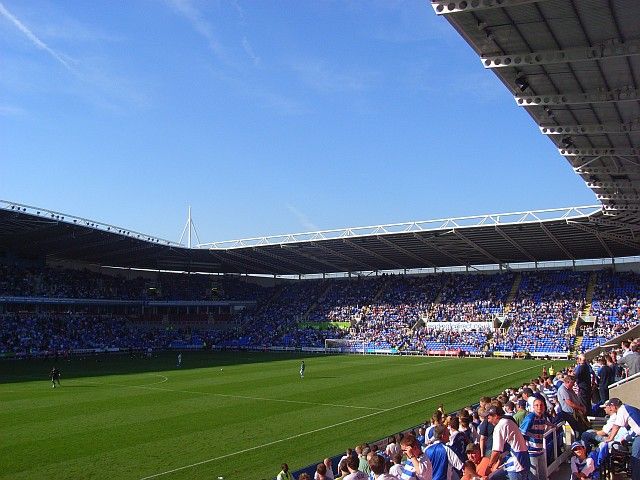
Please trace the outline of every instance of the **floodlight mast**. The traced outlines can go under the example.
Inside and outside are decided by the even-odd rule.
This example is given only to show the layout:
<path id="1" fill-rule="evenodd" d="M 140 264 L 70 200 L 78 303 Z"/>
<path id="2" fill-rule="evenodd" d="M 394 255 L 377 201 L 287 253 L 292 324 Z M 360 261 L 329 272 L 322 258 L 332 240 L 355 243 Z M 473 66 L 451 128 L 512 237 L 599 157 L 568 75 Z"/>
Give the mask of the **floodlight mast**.
<path id="1" fill-rule="evenodd" d="M 192 249 L 192 229 L 195 234 L 197 240 L 199 245 L 201 242 L 198 233 L 192 218 L 191 211 L 191 206 L 188 206 L 188 215 L 187 220 L 180 237 L 178 242 L 181 246 L 183 243 L 183 239 L 186 232 L 187 236 L 187 247 Z"/>

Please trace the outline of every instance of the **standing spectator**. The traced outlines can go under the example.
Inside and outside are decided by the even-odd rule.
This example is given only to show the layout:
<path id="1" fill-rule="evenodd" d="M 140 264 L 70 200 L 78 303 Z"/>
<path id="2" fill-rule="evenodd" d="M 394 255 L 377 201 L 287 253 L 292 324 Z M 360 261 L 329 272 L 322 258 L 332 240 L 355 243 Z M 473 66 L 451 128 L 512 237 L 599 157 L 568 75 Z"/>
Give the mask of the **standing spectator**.
<path id="1" fill-rule="evenodd" d="M 628 370 L 627 374 L 630 376 L 634 375 L 640 371 L 640 353 L 638 353 L 640 346 L 637 344 L 630 349 L 625 351 L 624 355 L 620 358 L 619 358 L 617 363 L 622 366 L 625 366 Z"/>
<path id="2" fill-rule="evenodd" d="M 540 399 L 536 398 L 533 404 L 534 411 L 528 414 L 520 425 L 520 429 L 524 436 L 527 442 L 529 455 L 531 466 L 531 473 L 535 480 L 546 480 L 548 476 L 547 471 L 547 461 L 545 452 L 543 448 L 543 436 L 548 427 L 555 428 L 555 425 L 549 422 L 546 417 L 546 403 Z"/>
<path id="3" fill-rule="evenodd" d="M 401 450 L 399 445 L 396 440 L 395 436 L 390 436 L 387 445 L 385 449 L 385 453 L 389 458 L 393 458 L 396 454 L 401 453 Z"/>
<path id="4" fill-rule="evenodd" d="M 578 388 L 579 397 L 581 402 L 584 406 L 586 412 L 591 412 L 592 378 L 593 372 L 584 355 L 580 354 L 577 358 L 577 364 L 574 370 L 574 375 Z"/>
<path id="5" fill-rule="evenodd" d="M 401 441 L 401 448 L 407 459 L 403 465 L 403 469 L 399 480 L 432 480 L 432 465 L 427 455 L 423 453 L 420 445 L 413 434 L 406 434 Z"/>
<path id="6" fill-rule="evenodd" d="M 609 399 L 609 387 L 614 381 L 614 372 L 610 366 L 608 366 L 605 357 L 600 357 L 598 360 L 600 367 L 598 371 L 597 377 L 598 393 L 599 391 L 600 402 L 604 402 Z"/>
<path id="7" fill-rule="evenodd" d="M 347 458 L 346 462 L 346 466 L 349 472 L 349 474 L 343 477 L 343 480 L 367 480 L 369 479 L 368 475 L 364 473 L 358 469 L 359 465 L 359 460 L 357 456 L 352 456 Z"/>
<path id="8" fill-rule="evenodd" d="M 605 404 L 610 407 L 616 415 L 616 419 L 612 428 L 606 441 L 609 442 L 614 440 L 620 428 L 624 427 L 628 429 L 631 434 L 636 434 L 631 446 L 631 462 L 632 480 L 640 480 L 640 410 L 630 405 L 623 404 L 619 398 L 611 398 Z"/>
<path id="9" fill-rule="evenodd" d="M 530 468 L 530 463 L 528 450 L 526 442 L 516 423 L 511 418 L 503 418 L 504 413 L 501 407 L 492 406 L 487 411 L 487 417 L 489 421 L 494 426 L 493 441 L 493 450 L 491 454 L 489 465 L 490 467 L 494 466 L 503 455 L 506 454 L 504 465 L 509 480 L 527 480 Z"/>
<path id="10" fill-rule="evenodd" d="M 459 473 L 463 467 L 463 463 L 455 452 L 446 444 L 449 439 L 449 431 L 445 425 L 438 425 L 434 431 L 434 442 L 426 448 L 425 452 L 432 466 L 432 476 L 433 480 L 452 480 L 455 469 Z"/>
<path id="11" fill-rule="evenodd" d="M 586 409 L 576 394 L 573 389 L 575 382 L 575 378 L 571 375 L 565 375 L 563 383 L 559 388 L 557 397 L 560 405 L 560 411 L 552 421 L 557 424 L 564 420 L 569 424 L 579 438 L 582 432 L 588 430 L 582 421 L 578 421 L 576 416 L 580 414 L 583 418 L 586 414 Z"/>
<path id="12" fill-rule="evenodd" d="M 385 473 L 385 462 L 384 458 L 379 455 L 373 455 L 368 461 L 374 480 L 398 480 L 395 476 Z"/>
<path id="13" fill-rule="evenodd" d="M 390 474 L 399 479 L 400 479 L 403 470 L 402 459 L 402 453 L 397 453 L 390 458 L 393 463 L 389 470 Z"/>
<path id="14" fill-rule="evenodd" d="M 526 400 L 522 399 L 517 401 L 517 410 L 515 414 L 513 415 L 513 419 L 519 426 L 527 414 L 527 404 Z"/>

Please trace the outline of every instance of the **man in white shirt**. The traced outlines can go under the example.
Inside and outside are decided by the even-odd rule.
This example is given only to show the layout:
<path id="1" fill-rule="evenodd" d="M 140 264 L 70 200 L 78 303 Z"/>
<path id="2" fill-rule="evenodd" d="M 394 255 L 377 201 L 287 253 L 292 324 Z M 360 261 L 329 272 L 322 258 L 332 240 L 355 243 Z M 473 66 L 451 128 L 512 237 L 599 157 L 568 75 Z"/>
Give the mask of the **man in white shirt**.
<path id="1" fill-rule="evenodd" d="M 614 440 L 620 428 L 625 427 L 631 433 L 636 435 L 631 446 L 631 456 L 630 460 L 632 475 L 632 480 L 640 480 L 640 410 L 634 406 L 623 404 L 619 398 L 611 398 L 604 404 L 610 407 L 616 414 L 616 418 L 613 426 L 606 441 L 609 442 Z"/>

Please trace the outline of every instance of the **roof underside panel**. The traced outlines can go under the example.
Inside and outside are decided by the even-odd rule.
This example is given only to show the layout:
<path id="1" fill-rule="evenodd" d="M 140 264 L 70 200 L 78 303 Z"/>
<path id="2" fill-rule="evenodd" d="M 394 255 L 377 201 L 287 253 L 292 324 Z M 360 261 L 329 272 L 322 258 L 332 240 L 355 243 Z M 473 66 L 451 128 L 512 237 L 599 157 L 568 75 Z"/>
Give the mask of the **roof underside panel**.
<path id="1" fill-rule="evenodd" d="M 518 106 L 526 109 L 543 133 L 547 135 L 574 169 L 594 192 L 608 215 L 640 214 L 640 67 L 640 3 L 636 0 L 547 0 L 529 1 L 507 0 L 485 2 L 432 0 L 435 11 L 447 18 L 478 54 L 484 66 L 492 70 L 508 88 Z"/>

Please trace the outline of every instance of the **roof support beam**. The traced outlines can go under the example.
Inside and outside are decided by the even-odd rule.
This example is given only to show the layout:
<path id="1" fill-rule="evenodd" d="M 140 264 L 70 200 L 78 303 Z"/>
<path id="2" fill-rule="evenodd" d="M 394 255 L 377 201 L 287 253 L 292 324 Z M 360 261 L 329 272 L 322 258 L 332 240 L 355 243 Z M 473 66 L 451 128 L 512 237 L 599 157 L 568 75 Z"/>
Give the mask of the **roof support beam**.
<path id="1" fill-rule="evenodd" d="M 585 232 L 593 234 L 598 240 L 607 254 L 608 258 L 612 258 L 615 256 L 611 251 L 606 243 L 603 239 L 601 234 L 595 229 L 588 227 L 580 222 L 568 222 L 568 223 Z"/>
<path id="2" fill-rule="evenodd" d="M 587 186 L 592 189 L 606 189 L 612 189 L 616 190 L 625 189 L 634 189 L 633 183 L 629 180 L 620 180 L 616 182 L 612 181 L 586 181 Z"/>
<path id="3" fill-rule="evenodd" d="M 405 267 L 399 263 L 389 259 L 383 256 L 352 241 L 348 239 L 343 239 L 343 243 L 344 243 L 360 251 L 365 254 L 373 256 L 382 261 L 398 269 L 404 269 Z"/>
<path id="4" fill-rule="evenodd" d="M 360 266 L 360 270 L 364 271 L 366 270 L 375 272 L 376 268 L 362 261 L 349 256 L 340 252 L 338 252 L 317 242 L 311 242 L 312 245 L 330 254 L 341 258 L 346 261 L 355 266 L 358 265 Z"/>
<path id="5" fill-rule="evenodd" d="M 575 258 L 562 244 L 542 222 L 539 224 L 541 228 L 545 233 L 560 250 L 571 260 L 575 260 Z"/>
<path id="6" fill-rule="evenodd" d="M 341 272 L 345 270 L 344 267 L 340 267 L 333 263 L 317 257 L 308 253 L 304 252 L 299 248 L 290 248 L 289 245 L 284 244 L 280 246 L 287 251 L 291 252 L 294 254 L 310 260 L 317 263 L 326 265 L 331 268 L 333 272 Z"/>
<path id="7" fill-rule="evenodd" d="M 248 255 L 229 249 L 225 250 L 223 255 L 231 256 L 256 265 L 260 265 L 269 269 L 266 273 L 271 273 L 274 271 L 283 271 L 289 274 L 298 274 L 298 272 L 292 270 L 272 263 L 270 262 L 255 258 L 252 256 Z"/>
<path id="8" fill-rule="evenodd" d="M 598 237 L 602 243 L 601 237 L 607 238 L 611 240 L 630 247 L 635 248 L 640 252 L 640 243 L 634 241 L 624 237 L 620 235 L 614 234 L 610 232 L 600 232 L 597 230 L 589 227 L 580 222 L 568 221 L 567 223 L 572 225 L 581 230 L 592 234 Z M 611 257 L 615 256 L 610 254 L 608 247 L 605 247 L 609 253 Z"/>
<path id="9" fill-rule="evenodd" d="M 571 48 L 563 50 L 552 50 L 533 52 L 526 52 L 504 55 L 489 56 L 481 57 L 482 62 L 485 68 L 496 68 L 528 66 L 599 60 L 600 59 L 633 56 L 640 54 L 640 39 L 633 39 L 625 42 L 610 41 L 602 44 L 588 47 L 583 47 Z"/>
<path id="10" fill-rule="evenodd" d="M 221 265 L 225 263 L 236 267 L 239 273 L 250 273 L 248 268 L 247 263 L 239 262 L 232 259 L 228 258 L 228 256 L 223 256 L 222 251 L 217 251 L 210 248 L 209 253 L 213 256 L 219 261 Z"/>
<path id="11" fill-rule="evenodd" d="M 296 261 L 288 259 L 284 257 L 271 252 L 267 252 L 266 249 L 262 248 L 258 249 L 254 247 L 252 251 L 257 252 L 263 255 L 271 258 L 280 262 L 284 262 L 303 270 L 309 270 L 309 265 L 303 264 Z"/>
<path id="12" fill-rule="evenodd" d="M 480 246 L 476 243 L 469 239 L 465 236 L 457 229 L 453 229 L 453 233 L 462 240 L 474 249 L 492 261 L 493 263 L 500 264 L 505 263 L 496 257 Z"/>
<path id="13" fill-rule="evenodd" d="M 632 122 L 626 123 L 587 124 L 573 124 L 551 125 L 540 125 L 539 128 L 542 134 L 549 135 L 592 135 L 612 133 L 616 133 L 623 134 L 633 132 L 640 132 L 640 119 L 637 119 Z"/>
<path id="14" fill-rule="evenodd" d="M 514 240 L 500 228 L 496 226 L 495 230 L 501 237 L 513 246 L 532 262 L 536 262 L 538 260 L 532 255 L 523 247 Z"/>
<path id="15" fill-rule="evenodd" d="M 383 243 L 393 249 L 419 262 L 420 265 L 425 264 L 435 269 L 436 265 L 426 259 L 414 254 L 403 247 L 399 246 L 387 239 L 382 236 L 377 236 L 376 238 Z"/>
<path id="16" fill-rule="evenodd" d="M 637 225 L 618 221 L 605 218 L 601 216 L 593 216 L 589 218 L 589 222 L 611 227 L 617 228 L 626 229 L 630 230 L 632 237 L 634 236 L 633 232 L 635 231 L 640 232 L 640 225 Z"/>
<path id="17" fill-rule="evenodd" d="M 518 105 L 523 107 L 536 106 L 557 106 L 587 104 L 602 103 L 609 103 L 629 101 L 637 101 L 640 97 L 640 92 L 631 86 L 619 89 L 599 92 L 572 93 L 552 94 L 524 95 L 515 96 L 514 99 Z"/>
<path id="18" fill-rule="evenodd" d="M 574 171 L 578 174 L 583 175 L 610 175 L 614 176 L 634 174 L 640 174 L 640 168 L 634 168 L 629 165 L 625 165 L 624 167 L 613 168 L 603 167 L 595 167 L 586 165 L 588 166 L 574 167 Z"/>
<path id="19" fill-rule="evenodd" d="M 454 1 L 450 0 L 432 0 L 432 6 L 437 15 L 447 15 L 457 13 L 508 7 L 523 5 L 542 1 L 544 0 L 458 0 Z"/>
<path id="20" fill-rule="evenodd" d="M 455 261 L 459 265 L 468 265 L 469 262 L 467 262 L 452 254 L 446 251 L 440 247 L 430 240 L 416 233 L 412 235 L 419 241 L 423 244 L 432 249 L 436 251 L 442 255 L 447 257 Z"/>
<path id="21" fill-rule="evenodd" d="M 596 194 L 597 198 L 602 201 L 623 201 L 640 202 L 640 195 L 626 194 L 615 194 L 611 195 L 605 194 Z"/>

